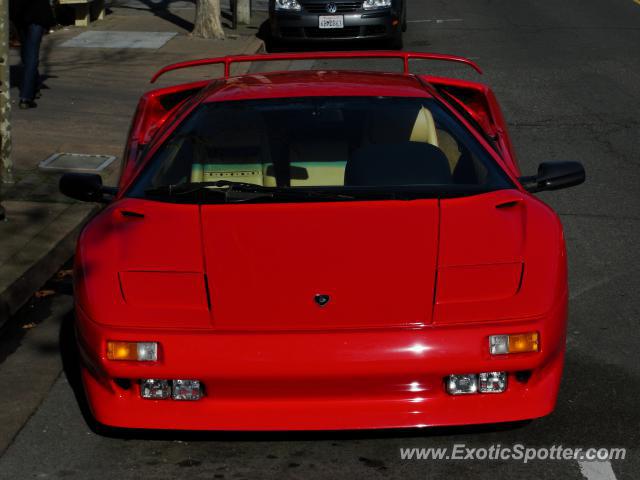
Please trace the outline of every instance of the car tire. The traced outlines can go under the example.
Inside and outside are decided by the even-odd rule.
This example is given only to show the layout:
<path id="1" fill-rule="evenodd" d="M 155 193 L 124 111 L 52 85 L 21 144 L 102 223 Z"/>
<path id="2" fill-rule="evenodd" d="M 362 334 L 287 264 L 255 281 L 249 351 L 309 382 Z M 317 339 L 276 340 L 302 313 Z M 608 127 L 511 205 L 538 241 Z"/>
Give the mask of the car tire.
<path id="1" fill-rule="evenodd" d="M 406 7 L 404 8 L 401 26 L 402 32 L 406 32 L 407 30 L 408 25 L 407 18 L 407 14 Z"/>
<path id="2" fill-rule="evenodd" d="M 390 41 L 390 48 L 393 50 L 402 50 L 404 45 L 403 38 L 403 33 L 401 28 L 398 28 L 396 32 Z"/>
<path id="3" fill-rule="evenodd" d="M 276 53 L 280 52 L 283 48 L 283 42 L 279 39 L 276 38 L 272 36 L 269 36 L 264 43 L 265 43 L 265 49 L 267 53 Z"/>

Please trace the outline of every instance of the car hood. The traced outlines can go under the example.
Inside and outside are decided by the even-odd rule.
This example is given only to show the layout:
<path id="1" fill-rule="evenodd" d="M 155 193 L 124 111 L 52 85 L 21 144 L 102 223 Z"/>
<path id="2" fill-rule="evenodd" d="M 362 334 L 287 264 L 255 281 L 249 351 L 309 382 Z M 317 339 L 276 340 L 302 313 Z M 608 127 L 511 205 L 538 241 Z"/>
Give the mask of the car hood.
<path id="1" fill-rule="evenodd" d="M 184 205 L 125 198 L 110 206 L 84 229 L 78 244 L 76 287 L 79 304 L 98 322 L 115 325 L 232 330 L 304 330 L 414 328 L 441 323 L 476 322 L 537 316 L 546 313 L 563 287 L 564 253 L 561 230 L 556 216 L 543 203 L 519 191 L 507 190 L 463 198 L 386 201 L 267 204 Z"/>

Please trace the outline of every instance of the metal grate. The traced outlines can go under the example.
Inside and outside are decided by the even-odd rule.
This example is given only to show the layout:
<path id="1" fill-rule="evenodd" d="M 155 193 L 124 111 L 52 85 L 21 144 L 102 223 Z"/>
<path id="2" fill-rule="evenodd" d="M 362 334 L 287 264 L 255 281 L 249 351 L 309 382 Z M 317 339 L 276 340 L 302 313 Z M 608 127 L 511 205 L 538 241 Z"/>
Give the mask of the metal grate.
<path id="1" fill-rule="evenodd" d="M 67 171 L 90 172 L 100 172 L 110 165 L 116 158 L 115 156 L 68 153 L 56 153 L 39 163 L 39 168 L 43 170 L 54 171 Z"/>
<path id="2" fill-rule="evenodd" d="M 327 6 L 330 3 L 336 3 L 337 11 L 333 13 L 347 13 L 354 12 L 362 8 L 362 2 L 349 2 L 345 3 L 331 2 L 325 3 L 303 3 L 303 6 L 306 12 L 313 13 L 326 14 L 328 13 Z"/>

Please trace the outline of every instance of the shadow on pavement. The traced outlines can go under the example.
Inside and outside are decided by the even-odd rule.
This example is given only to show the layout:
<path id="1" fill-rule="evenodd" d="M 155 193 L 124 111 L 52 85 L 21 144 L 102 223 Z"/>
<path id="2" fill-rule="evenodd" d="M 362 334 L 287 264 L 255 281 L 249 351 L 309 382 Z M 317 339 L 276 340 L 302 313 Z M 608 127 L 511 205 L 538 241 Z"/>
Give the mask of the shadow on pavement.
<path id="1" fill-rule="evenodd" d="M 172 2 L 168 0 L 155 1 L 151 0 L 138 0 L 146 7 L 140 7 L 129 5 L 125 5 L 121 4 L 116 6 L 121 9 L 144 11 L 150 11 L 152 14 L 189 32 L 193 30 L 194 24 L 191 22 L 172 12 L 171 13 L 170 7 Z"/>
<path id="2" fill-rule="evenodd" d="M 63 366 L 63 370 L 69 384 L 72 389 L 82 415 L 89 428 L 95 433 L 100 434 L 100 430 L 101 426 L 95 421 L 91 413 L 83 387 L 80 372 L 80 360 L 75 331 L 75 314 L 71 310 L 64 318 L 61 324 L 59 339 L 60 353 Z"/>
<path id="3" fill-rule="evenodd" d="M 50 280 L 39 290 L 35 294 L 0 330 L 0 364 L 21 346 L 24 338 L 30 330 L 37 327 L 40 323 L 51 320 L 55 315 L 51 305 L 56 295 L 71 295 L 71 280 L 57 276 Z M 58 345 L 48 343 L 37 346 L 39 351 L 49 354 L 58 350 Z M 37 222 L 40 218 L 39 212 L 34 212 L 30 220 Z"/>

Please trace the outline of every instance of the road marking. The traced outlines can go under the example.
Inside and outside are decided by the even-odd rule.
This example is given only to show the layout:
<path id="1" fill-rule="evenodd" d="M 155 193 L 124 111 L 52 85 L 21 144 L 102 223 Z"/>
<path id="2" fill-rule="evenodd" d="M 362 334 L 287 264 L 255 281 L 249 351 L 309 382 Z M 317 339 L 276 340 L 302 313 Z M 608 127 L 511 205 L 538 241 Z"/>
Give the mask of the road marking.
<path id="1" fill-rule="evenodd" d="M 583 477 L 588 480 L 617 480 L 610 461 L 605 461 L 599 462 L 595 461 L 591 462 L 585 462 L 579 461 L 578 463 Z"/>
<path id="2" fill-rule="evenodd" d="M 435 23 L 439 24 L 447 22 L 460 22 L 464 20 L 462 19 L 455 18 L 453 19 L 432 19 L 412 20 L 408 20 L 407 23 Z M 640 0 L 633 0 L 636 1 L 640 2 Z"/>
<path id="3" fill-rule="evenodd" d="M 592 290 L 602 286 L 626 274 L 627 273 L 622 273 L 613 276 L 604 278 L 594 282 L 590 282 L 586 285 L 580 288 L 576 288 L 572 290 L 568 299 L 572 301 L 586 293 Z"/>

